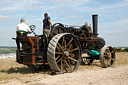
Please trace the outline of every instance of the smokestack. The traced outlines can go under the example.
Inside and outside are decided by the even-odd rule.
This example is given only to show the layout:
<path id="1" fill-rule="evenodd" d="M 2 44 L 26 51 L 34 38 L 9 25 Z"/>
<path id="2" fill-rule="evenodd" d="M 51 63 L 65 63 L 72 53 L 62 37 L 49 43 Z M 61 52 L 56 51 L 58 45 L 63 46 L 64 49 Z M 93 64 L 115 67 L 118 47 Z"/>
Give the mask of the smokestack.
<path id="1" fill-rule="evenodd" d="M 95 14 L 93 15 L 92 15 L 93 27 L 93 33 L 94 37 L 97 37 L 98 35 L 97 31 L 98 33 L 98 16 L 99 15 Z"/>

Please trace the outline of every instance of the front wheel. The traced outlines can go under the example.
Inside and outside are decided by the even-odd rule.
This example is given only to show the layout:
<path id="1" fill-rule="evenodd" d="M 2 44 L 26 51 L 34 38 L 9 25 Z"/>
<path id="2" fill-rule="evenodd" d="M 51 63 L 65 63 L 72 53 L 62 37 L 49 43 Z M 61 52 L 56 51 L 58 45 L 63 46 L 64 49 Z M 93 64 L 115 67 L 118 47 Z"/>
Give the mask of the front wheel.
<path id="1" fill-rule="evenodd" d="M 103 46 L 105 47 L 101 48 L 100 55 L 100 62 L 103 67 L 106 68 L 114 65 L 115 61 L 116 58 L 114 49 L 110 46 Z"/>

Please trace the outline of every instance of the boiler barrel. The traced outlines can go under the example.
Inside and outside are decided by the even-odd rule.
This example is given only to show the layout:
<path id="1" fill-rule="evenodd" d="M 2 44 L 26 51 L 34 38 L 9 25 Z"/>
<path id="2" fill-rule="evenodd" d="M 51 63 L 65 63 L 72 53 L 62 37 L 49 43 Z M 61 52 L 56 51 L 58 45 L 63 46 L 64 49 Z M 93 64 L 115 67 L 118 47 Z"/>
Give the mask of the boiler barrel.
<path id="1" fill-rule="evenodd" d="M 99 15 L 95 14 L 93 15 L 92 15 L 93 27 L 93 33 L 94 37 L 97 37 L 98 35 L 98 16 Z"/>

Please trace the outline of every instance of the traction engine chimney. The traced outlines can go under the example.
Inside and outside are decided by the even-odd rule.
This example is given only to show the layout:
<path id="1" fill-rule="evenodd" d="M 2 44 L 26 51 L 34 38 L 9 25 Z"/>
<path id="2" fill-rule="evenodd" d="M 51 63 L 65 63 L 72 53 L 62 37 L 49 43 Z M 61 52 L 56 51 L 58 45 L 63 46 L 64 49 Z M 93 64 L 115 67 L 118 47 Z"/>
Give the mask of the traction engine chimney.
<path id="1" fill-rule="evenodd" d="M 95 14 L 93 15 L 92 15 L 93 27 L 93 33 L 94 37 L 97 37 L 98 35 L 98 16 L 99 15 Z"/>

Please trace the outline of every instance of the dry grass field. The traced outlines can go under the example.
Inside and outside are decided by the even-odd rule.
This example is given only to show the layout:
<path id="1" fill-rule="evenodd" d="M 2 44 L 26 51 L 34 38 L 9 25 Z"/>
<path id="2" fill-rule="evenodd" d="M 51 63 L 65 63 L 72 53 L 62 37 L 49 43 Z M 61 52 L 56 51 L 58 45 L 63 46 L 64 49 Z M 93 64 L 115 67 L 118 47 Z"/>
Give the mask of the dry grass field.
<path id="1" fill-rule="evenodd" d="M 8 58 L 6 59 L 0 59 L 0 84 L 6 83 L 10 81 L 15 79 L 18 80 L 28 82 L 30 82 L 28 81 L 32 79 L 30 78 L 37 76 L 41 74 L 45 74 L 41 77 L 46 78 L 47 78 L 48 75 L 49 77 L 50 70 L 51 72 L 50 68 L 48 68 L 40 70 L 40 71 L 35 69 L 29 68 L 27 66 L 19 64 L 16 61 L 15 63 L 15 58 Z M 128 65 L 128 52 L 117 52 L 116 55 L 116 60 L 115 67 L 121 66 Z M 80 66 L 77 71 L 80 71 L 84 69 L 84 70 L 87 69 L 103 69 L 105 68 L 101 68 L 101 66 L 99 62 L 100 61 L 96 61 L 93 63 L 94 64 L 90 66 L 86 65 L 80 65 Z"/>

